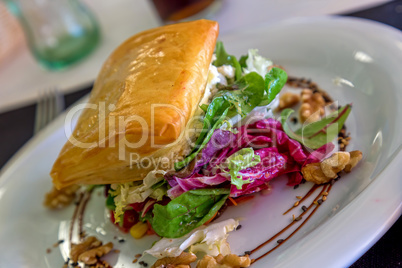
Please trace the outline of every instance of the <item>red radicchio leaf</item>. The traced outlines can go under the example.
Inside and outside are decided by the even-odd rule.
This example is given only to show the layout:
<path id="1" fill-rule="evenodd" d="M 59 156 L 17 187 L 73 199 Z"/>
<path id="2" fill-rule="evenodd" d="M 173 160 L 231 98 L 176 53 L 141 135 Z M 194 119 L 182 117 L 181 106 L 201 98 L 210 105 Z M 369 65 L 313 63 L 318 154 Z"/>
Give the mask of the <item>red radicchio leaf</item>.
<path id="1" fill-rule="evenodd" d="M 169 197 L 174 198 L 189 190 L 205 188 L 222 184 L 230 180 L 230 178 L 222 166 L 227 157 L 235 153 L 243 148 L 253 147 L 255 151 L 261 158 L 261 162 L 255 166 L 239 171 L 245 181 L 249 179 L 250 183 L 244 184 L 240 190 L 234 185 L 231 186 L 231 196 L 235 197 L 256 192 L 267 188 L 270 180 L 283 174 L 289 174 L 289 179 L 287 185 L 292 186 L 299 184 L 302 180 L 300 172 L 302 167 L 307 164 L 321 161 L 324 158 L 333 150 L 334 145 L 331 143 L 326 144 L 309 154 L 305 152 L 299 142 L 291 139 L 287 135 L 283 130 L 280 122 L 271 118 L 255 122 L 254 124 L 246 125 L 239 128 L 237 134 L 219 129 L 216 129 L 211 139 L 201 153 L 192 170 L 183 175 L 176 173 L 165 176 L 172 188 L 168 190 Z"/>

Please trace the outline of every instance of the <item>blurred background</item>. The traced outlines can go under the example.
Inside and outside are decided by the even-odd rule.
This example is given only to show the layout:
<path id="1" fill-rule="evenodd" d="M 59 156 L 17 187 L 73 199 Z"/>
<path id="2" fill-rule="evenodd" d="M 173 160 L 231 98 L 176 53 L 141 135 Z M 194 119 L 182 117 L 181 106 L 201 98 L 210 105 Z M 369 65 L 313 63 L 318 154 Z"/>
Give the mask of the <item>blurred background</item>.
<path id="1" fill-rule="evenodd" d="M 384 0 L 308 0 L 304 1 L 290 0 L 275 1 L 255 0 L 217 0 L 113 0 L 1 0 L 0 8 L 0 112 L 8 111 L 35 102 L 38 97 L 39 92 L 47 88 L 57 87 L 62 93 L 68 93 L 84 88 L 92 83 L 106 58 L 117 45 L 137 32 L 189 16 L 193 18 L 206 17 L 220 22 L 220 34 L 224 34 L 242 27 L 274 22 L 290 18 L 334 14 L 343 14 L 366 9 L 388 2 Z M 70 46 L 71 54 L 66 52 L 67 39 L 74 42 L 78 55 L 74 54 L 74 45 Z M 66 59 L 57 61 L 63 52 Z M 69 34 L 74 36 L 69 39 Z"/>
<path id="2" fill-rule="evenodd" d="M 261 24 L 268 24 L 292 18 L 328 15 L 355 16 L 378 21 L 402 29 L 402 1 L 372 0 L 284 0 L 278 1 L 256 0 L 79 0 L 0 0 L 0 141 L 0 168 L 8 161 L 13 154 L 41 128 L 35 115 L 38 111 L 39 104 L 45 95 L 58 95 L 57 108 L 52 117 L 88 93 L 105 59 L 119 44 L 129 37 L 141 31 L 161 25 L 178 21 L 205 18 L 213 19 L 219 22 L 221 35 L 235 31 L 240 28 L 252 27 Z M 397 232 L 401 225 L 400 219 L 389 232 L 367 253 L 351 267 L 401 267 L 400 248 Z"/>

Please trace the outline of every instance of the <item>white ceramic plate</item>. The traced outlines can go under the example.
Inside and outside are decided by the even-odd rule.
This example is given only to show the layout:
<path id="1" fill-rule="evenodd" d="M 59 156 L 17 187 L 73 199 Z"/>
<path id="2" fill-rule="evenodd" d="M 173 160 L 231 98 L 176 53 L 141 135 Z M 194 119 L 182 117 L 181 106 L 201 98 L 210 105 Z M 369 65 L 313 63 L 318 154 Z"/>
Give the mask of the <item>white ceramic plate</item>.
<path id="1" fill-rule="evenodd" d="M 334 186 L 328 198 L 305 226 L 288 241 L 267 257 L 256 263 L 253 267 L 345 267 L 351 264 L 382 236 L 401 214 L 402 188 L 402 152 L 402 124 L 399 117 L 402 113 L 402 64 L 402 34 L 395 29 L 369 21 L 347 18 L 323 17 L 319 18 L 288 21 L 270 26 L 262 26 L 251 29 L 245 29 L 222 37 L 228 52 L 237 55 L 244 54 L 248 48 L 258 48 L 261 54 L 269 56 L 275 62 L 285 67 L 290 75 L 311 78 L 328 91 L 340 104 L 353 103 L 353 110 L 347 122 L 348 129 L 353 137 L 348 150 L 360 149 L 364 156 L 362 163 L 351 174 L 344 176 Z M 42 207 L 43 195 L 52 187 L 48 173 L 59 151 L 66 140 L 63 115 L 24 147 L 3 170 L 0 180 L 0 267 L 61 267 L 67 252 L 66 245 L 62 244 L 57 248 L 51 247 L 57 240 L 65 237 L 74 206 L 58 212 L 49 211 Z M 258 197 L 249 202 L 228 210 L 221 218 L 242 217 L 242 229 L 232 234 L 229 238 L 233 251 L 240 254 L 264 241 L 291 221 L 291 215 L 282 216 L 283 212 L 296 201 L 295 196 L 304 194 L 311 185 L 305 184 L 295 190 L 285 185 L 286 180 L 281 178 L 274 181 L 272 194 Z M 105 241 L 111 241 L 122 251 L 119 255 L 113 254 L 107 259 L 116 267 L 140 267 L 132 262 L 134 256 L 150 246 L 156 237 L 149 237 L 136 241 L 121 233 L 105 218 L 103 197 L 95 193 L 88 206 L 84 221 L 84 228 L 87 233 L 96 235 Z M 115 235 L 128 238 L 125 243 L 117 243 Z M 266 250 L 262 250 L 251 257 L 257 257 Z M 46 253 L 47 248 L 53 248 L 51 253 Z M 264 248 L 269 250 L 276 242 Z M 342 83 L 334 84 L 333 79 Z"/>

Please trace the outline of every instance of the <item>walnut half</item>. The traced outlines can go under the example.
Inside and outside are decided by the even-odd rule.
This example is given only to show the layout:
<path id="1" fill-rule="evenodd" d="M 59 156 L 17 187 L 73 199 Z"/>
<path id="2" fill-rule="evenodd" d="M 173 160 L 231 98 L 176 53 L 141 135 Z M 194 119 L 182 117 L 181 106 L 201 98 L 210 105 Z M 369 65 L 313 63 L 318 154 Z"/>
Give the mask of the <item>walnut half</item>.
<path id="1" fill-rule="evenodd" d="M 72 244 L 70 255 L 71 260 L 74 262 L 80 261 L 88 265 L 92 265 L 97 264 L 100 258 L 105 255 L 109 253 L 113 248 L 113 243 L 110 242 L 102 246 L 102 242 L 93 236 L 88 236 L 82 243 L 76 244 Z"/>
<path id="2" fill-rule="evenodd" d="M 198 262 L 196 268 L 239 268 L 248 267 L 251 265 L 251 261 L 248 255 L 244 256 L 238 256 L 234 254 L 229 254 L 225 256 L 224 256 L 220 254 L 218 256 L 214 257 L 208 255 L 204 256 L 204 258 Z"/>
<path id="3" fill-rule="evenodd" d="M 331 179 L 329 178 L 327 178 L 321 169 L 320 163 L 310 163 L 312 164 L 307 164 L 307 165 L 303 167 L 301 171 L 305 180 L 308 181 L 312 182 L 316 184 L 322 184 L 327 182 Z"/>
<path id="4" fill-rule="evenodd" d="M 177 257 L 167 257 L 160 259 L 156 261 L 152 268 L 190 268 L 191 263 L 196 261 L 197 259 L 196 255 L 191 253 L 183 252 Z"/>
<path id="5" fill-rule="evenodd" d="M 325 111 L 324 109 L 326 104 L 324 99 L 321 93 L 317 92 L 313 93 L 313 91 L 309 89 L 303 89 L 301 93 L 301 98 L 302 104 L 299 111 L 299 114 L 301 122 L 303 123 L 306 121 L 310 123 L 320 120 L 321 116 L 323 116 Z"/>
<path id="6" fill-rule="evenodd" d="M 358 162 L 362 159 L 362 153 L 359 151 L 354 151 L 350 152 L 337 152 L 333 154 L 319 163 L 313 163 L 305 165 L 301 170 L 303 177 L 306 181 L 310 181 L 316 184 L 321 184 L 326 183 L 338 176 L 337 174 L 343 170 L 346 172 L 350 172 L 352 168 L 356 166 Z"/>
<path id="7" fill-rule="evenodd" d="M 113 249 L 113 244 L 114 243 L 110 242 L 106 244 L 101 246 L 87 251 L 79 255 L 79 256 L 78 260 L 88 265 L 96 264 L 98 261 L 98 259 L 107 254 Z"/>
<path id="8" fill-rule="evenodd" d="M 300 96 L 297 94 L 290 92 L 285 92 L 280 96 L 279 101 L 278 110 L 280 111 L 286 108 L 288 108 L 292 107 L 297 104 L 300 100 Z"/>
<path id="9" fill-rule="evenodd" d="M 323 160 L 320 165 L 321 169 L 326 177 L 331 178 L 336 178 L 338 173 L 343 170 L 344 170 L 345 166 L 349 163 L 350 159 L 350 153 L 348 152 L 337 152 L 333 154 L 330 157 Z"/>
<path id="10" fill-rule="evenodd" d="M 362 152 L 357 150 L 355 151 L 351 151 L 350 154 L 350 159 L 349 163 L 345 166 L 344 171 L 348 173 L 352 171 L 350 170 L 355 167 L 357 164 L 362 158 Z"/>

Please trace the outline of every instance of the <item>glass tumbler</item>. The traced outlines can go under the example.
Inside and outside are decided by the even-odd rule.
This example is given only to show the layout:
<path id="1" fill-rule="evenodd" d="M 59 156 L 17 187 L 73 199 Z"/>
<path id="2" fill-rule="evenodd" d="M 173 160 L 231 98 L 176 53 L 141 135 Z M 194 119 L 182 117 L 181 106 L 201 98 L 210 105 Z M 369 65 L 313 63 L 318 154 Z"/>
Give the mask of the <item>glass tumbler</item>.
<path id="1" fill-rule="evenodd" d="M 81 59 L 90 53 L 96 46 L 99 42 L 100 37 L 100 33 L 97 22 L 94 16 L 87 7 L 77 0 L 3 0 L 11 12 L 16 15 L 24 31 L 29 48 L 36 59 L 45 67 L 52 70 L 57 70 L 65 67 Z"/>

